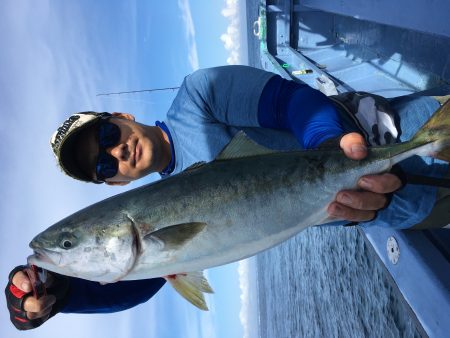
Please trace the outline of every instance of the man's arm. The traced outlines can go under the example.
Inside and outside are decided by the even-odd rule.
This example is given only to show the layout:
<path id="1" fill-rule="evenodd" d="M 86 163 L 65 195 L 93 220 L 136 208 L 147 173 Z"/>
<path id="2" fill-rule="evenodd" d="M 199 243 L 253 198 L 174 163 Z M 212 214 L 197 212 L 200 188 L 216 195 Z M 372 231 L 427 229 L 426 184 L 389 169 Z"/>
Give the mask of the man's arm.
<path id="1" fill-rule="evenodd" d="M 133 307 L 150 299 L 165 284 L 165 280 L 161 278 L 133 281 L 126 281 L 103 285 L 95 282 L 49 273 L 49 277 L 46 283 L 47 295 L 37 299 L 30 293 L 32 289 L 28 276 L 20 269 L 16 268 L 5 290 L 12 323 L 20 330 L 34 329 L 59 312 L 66 313 L 108 313 L 121 311 Z"/>
<path id="2" fill-rule="evenodd" d="M 210 119 L 228 125 L 239 127 L 262 127 L 289 130 L 294 133 L 300 145 L 306 148 L 314 148 L 326 140 L 344 135 L 340 141 L 340 146 L 347 157 L 357 160 L 367 156 L 366 143 L 364 137 L 353 130 L 349 131 L 342 128 L 339 115 L 331 101 L 324 95 L 318 91 L 306 85 L 284 80 L 271 73 L 262 70 L 244 66 L 225 66 L 195 72 L 186 79 L 186 89 L 194 103 L 207 113 Z M 360 179 L 359 186 L 364 191 L 339 191 L 335 202 L 331 203 L 328 209 L 329 214 L 337 218 L 342 218 L 352 221 L 366 221 L 372 219 L 376 216 L 376 211 L 386 206 L 388 202 L 387 195 L 401 187 L 401 180 L 393 174 L 384 174 L 366 176 Z M 292 107 L 299 107 L 297 111 Z"/>
<path id="3" fill-rule="evenodd" d="M 155 295 L 165 283 L 165 279 L 159 278 L 129 281 L 121 281 L 114 283 L 102 285 L 99 283 L 76 278 L 71 278 L 69 292 L 67 298 L 67 302 L 60 312 L 65 313 L 111 313 L 125 310 L 147 301 Z"/>
<path id="4" fill-rule="evenodd" d="M 251 127 L 267 128 L 285 130 L 294 134 L 301 148 L 314 148 L 328 139 L 342 135 L 345 131 L 341 125 L 340 115 L 337 111 L 333 102 L 321 92 L 304 84 L 286 80 L 275 74 L 251 67 L 245 66 L 225 66 L 199 70 L 186 77 L 182 90 L 186 92 L 190 99 L 184 102 L 188 105 L 177 108 L 197 114 L 202 114 L 204 119 L 209 120 L 213 123 L 219 122 L 224 125 L 240 128 Z"/>

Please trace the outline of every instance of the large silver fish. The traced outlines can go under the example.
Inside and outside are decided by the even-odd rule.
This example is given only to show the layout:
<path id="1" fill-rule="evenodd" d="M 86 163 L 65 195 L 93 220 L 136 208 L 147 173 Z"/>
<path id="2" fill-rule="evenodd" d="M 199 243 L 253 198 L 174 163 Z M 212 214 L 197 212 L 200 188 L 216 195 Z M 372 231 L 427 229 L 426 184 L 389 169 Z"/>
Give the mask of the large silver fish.
<path id="1" fill-rule="evenodd" d="M 197 165 L 173 177 L 123 193 L 92 205 L 62 220 L 35 237 L 30 244 L 35 253 L 28 258 L 30 263 L 58 273 L 104 283 L 164 276 L 186 298 L 200 308 L 207 309 L 202 292 L 213 292 L 201 272 L 194 272 L 246 258 L 280 243 L 310 226 L 329 222 L 326 208 L 340 190 L 355 188 L 359 178 L 364 175 L 387 171 L 394 164 L 413 155 L 435 155 L 448 161 L 450 157 L 450 106 L 447 102 L 410 142 L 372 149 L 366 159 L 359 161 L 349 160 L 338 150 L 276 152 L 257 145 L 240 132 L 214 161 Z"/>

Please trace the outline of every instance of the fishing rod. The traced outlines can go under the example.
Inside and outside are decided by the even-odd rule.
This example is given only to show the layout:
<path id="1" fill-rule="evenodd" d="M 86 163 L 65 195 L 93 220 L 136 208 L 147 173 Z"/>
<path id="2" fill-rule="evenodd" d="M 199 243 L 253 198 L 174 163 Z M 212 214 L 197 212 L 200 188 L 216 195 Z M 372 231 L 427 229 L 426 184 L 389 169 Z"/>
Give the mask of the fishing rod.
<path id="1" fill-rule="evenodd" d="M 179 86 L 177 87 L 158 88 L 152 89 L 145 89 L 141 90 L 125 91 L 118 92 L 104 93 L 100 93 L 95 96 L 104 96 L 117 95 L 134 93 L 151 92 L 160 91 L 171 90 L 175 90 L 180 88 Z"/>

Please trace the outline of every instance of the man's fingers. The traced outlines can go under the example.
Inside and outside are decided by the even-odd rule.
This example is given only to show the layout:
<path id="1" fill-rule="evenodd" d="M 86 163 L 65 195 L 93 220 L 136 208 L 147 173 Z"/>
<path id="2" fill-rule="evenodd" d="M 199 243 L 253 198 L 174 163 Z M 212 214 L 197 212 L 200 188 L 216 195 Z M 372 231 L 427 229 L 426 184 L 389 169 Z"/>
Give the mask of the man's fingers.
<path id="1" fill-rule="evenodd" d="M 346 156 L 352 159 L 357 160 L 364 159 L 367 155 L 367 150 L 366 143 L 364 138 L 361 134 L 354 132 L 345 135 L 341 138 L 340 142 L 340 146 L 343 150 Z"/>
<path id="2" fill-rule="evenodd" d="M 365 190 L 370 191 L 381 194 L 389 193 L 393 192 L 397 190 L 402 186 L 402 182 L 396 175 L 388 173 L 377 175 L 368 175 L 361 178 L 358 182 L 359 187 Z"/>
<path id="3" fill-rule="evenodd" d="M 328 207 L 328 214 L 332 217 L 344 220 L 357 222 L 368 221 L 374 218 L 377 212 L 373 210 L 359 210 L 348 207 L 342 204 L 336 202 L 332 202 Z"/>
<path id="4" fill-rule="evenodd" d="M 18 288 L 24 292 L 27 293 L 31 291 L 32 289 L 31 283 L 27 275 L 27 274 L 22 271 L 19 271 L 14 275 L 12 279 L 12 283 Z"/>
<path id="5" fill-rule="evenodd" d="M 376 211 L 386 206 L 388 199 L 385 195 L 393 192 L 400 188 L 402 184 L 400 179 L 396 176 L 392 174 L 387 173 L 379 175 L 368 175 L 359 179 L 358 186 L 365 191 L 342 191 L 338 193 L 334 202 L 329 205 L 328 210 L 329 215 L 337 219 L 344 219 L 350 221 L 367 221 L 373 219 L 376 215 Z M 358 160 L 365 158 L 367 155 L 367 149 L 365 139 L 361 134 L 355 133 L 348 133 L 341 138 L 340 145 L 347 157 L 351 159 Z"/>
<path id="6" fill-rule="evenodd" d="M 28 319 L 32 320 L 40 318 L 43 318 L 45 322 L 45 320 L 47 320 L 51 312 L 52 308 L 52 307 L 49 308 L 43 311 L 35 313 L 33 312 L 27 312 L 27 315 Z"/>
<path id="7" fill-rule="evenodd" d="M 387 199 L 385 195 L 367 191 L 355 191 L 350 190 L 346 191 L 341 191 L 337 194 L 336 201 L 339 203 L 354 209 L 363 210 L 378 210 L 386 206 L 387 202 Z"/>
<path id="8" fill-rule="evenodd" d="M 37 313 L 43 312 L 52 307 L 56 300 L 56 297 L 53 295 L 47 295 L 37 299 L 36 298 L 31 296 L 26 299 L 24 303 L 23 307 L 26 312 Z"/>
<path id="9" fill-rule="evenodd" d="M 49 314 L 51 313 L 52 307 L 49 308 L 43 311 L 35 313 L 33 312 L 27 312 L 27 317 L 31 320 L 39 318 L 44 318 L 44 321 L 48 319 Z"/>

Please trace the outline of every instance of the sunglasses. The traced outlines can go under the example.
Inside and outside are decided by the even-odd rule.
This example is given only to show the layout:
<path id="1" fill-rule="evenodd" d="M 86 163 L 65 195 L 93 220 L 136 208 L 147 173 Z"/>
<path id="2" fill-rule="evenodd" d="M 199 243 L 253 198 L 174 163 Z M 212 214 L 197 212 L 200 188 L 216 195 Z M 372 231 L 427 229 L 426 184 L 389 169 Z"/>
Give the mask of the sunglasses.
<path id="1" fill-rule="evenodd" d="M 99 151 L 96 165 L 95 169 L 97 178 L 97 181 L 105 181 L 105 179 L 110 178 L 114 176 L 118 173 L 118 160 L 113 156 L 107 153 L 106 149 L 114 146 L 118 144 L 120 140 L 121 135 L 120 128 L 116 125 L 112 123 L 107 120 L 102 120 L 98 126 L 98 139 Z"/>

